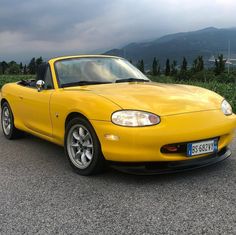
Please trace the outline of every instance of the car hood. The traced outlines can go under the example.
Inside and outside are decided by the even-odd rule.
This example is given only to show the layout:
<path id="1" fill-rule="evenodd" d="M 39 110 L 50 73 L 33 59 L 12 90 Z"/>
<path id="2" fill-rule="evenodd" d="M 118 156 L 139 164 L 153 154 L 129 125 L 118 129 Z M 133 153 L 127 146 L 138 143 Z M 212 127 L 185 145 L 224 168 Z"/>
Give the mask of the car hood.
<path id="1" fill-rule="evenodd" d="M 124 83 L 97 85 L 93 85 L 80 87 L 66 88 L 68 90 L 73 90 L 80 89 L 86 90 L 92 92 L 109 100 L 121 107 L 121 109 L 127 109 L 142 110 L 150 112 L 155 113 L 161 116 L 180 114 L 180 113 L 195 112 L 219 109 L 223 98 L 217 94 L 209 90 L 198 87 L 186 85 L 170 84 L 155 83 L 149 82 L 151 83 Z"/>

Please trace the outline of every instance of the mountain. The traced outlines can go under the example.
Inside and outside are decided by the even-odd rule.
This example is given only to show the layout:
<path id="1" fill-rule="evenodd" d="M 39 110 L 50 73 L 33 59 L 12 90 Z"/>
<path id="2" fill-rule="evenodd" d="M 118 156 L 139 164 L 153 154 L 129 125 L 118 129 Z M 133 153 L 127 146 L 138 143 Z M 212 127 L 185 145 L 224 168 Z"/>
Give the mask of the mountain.
<path id="1" fill-rule="evenodd" d="M 205 62 L 208 62 L 209 58 L 216 55 L 223 53 L 226 58 L 228 55 L 228 45 L 230 40 L 231 50 L 231 56 L 236 55 L 236 28 L 221 29 L 210 27 L 197 31 L 185 32 L 167 35 L 152 41 L 145 42 L 141 43 L 131 43 L 124 47 L 120 49 L 113 49 L 103 54 L 120 56 L 133 61 L 133 63 L 137 63 L 138 60 L 143 59 L 147 67 L 151 66 L 154 56 L 159 60 L 162 66 L 164 66 L 166 60 L 168 57 L 171 61 L 176 60 L 180 65 L 185 55 L 189 64 L 199 55 L 203 56 Z"/>

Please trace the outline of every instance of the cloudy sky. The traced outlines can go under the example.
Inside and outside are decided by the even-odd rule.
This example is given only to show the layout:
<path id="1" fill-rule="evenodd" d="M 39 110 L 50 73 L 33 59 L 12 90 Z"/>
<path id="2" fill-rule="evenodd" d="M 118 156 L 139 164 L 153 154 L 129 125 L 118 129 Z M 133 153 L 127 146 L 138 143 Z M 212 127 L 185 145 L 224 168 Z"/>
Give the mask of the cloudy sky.
<path id="1" fill-rule="evenodd" d="M 109 49 L 118 48 L 128 43 L 148 40 L 157 38 L 166 34 L 184 31 L 195 30 L 211 26 L 220 28 L 236 26 L 236 0 L 199 0 L 195 1 L 187 0 L 80 0 L 0 0 L 0 60 L 21 60 L 26 61 L 32 57 L 41 55 L 45 58 L 67 54 L 92 53 L 101 53 Z"/>

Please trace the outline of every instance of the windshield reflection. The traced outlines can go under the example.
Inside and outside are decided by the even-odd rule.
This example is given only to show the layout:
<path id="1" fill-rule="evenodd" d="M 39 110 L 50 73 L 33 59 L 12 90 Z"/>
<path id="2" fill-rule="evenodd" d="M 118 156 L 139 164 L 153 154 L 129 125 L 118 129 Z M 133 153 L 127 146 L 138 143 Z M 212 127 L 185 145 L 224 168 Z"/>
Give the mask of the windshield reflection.
<path id="1" fill-rule="evenodd" d="M 123 79 L 126 83 L 129 79 L 135 79 L 135 81 L 148 81 L 150 80 L 135 67 L 126 60 L 121 58 L 99 57 L 95 57 L 87 58 L 76 58 L 70 59 L 60 60 L 55 63 L 55 67 L 58 79 L 61 86 L 72 86 L 81 84 L 85 85 L 86 83 L 91 84 L 94 82 L 95 84 L 106 83 L 113 83 L 117 81 L 122 82 Z"/>

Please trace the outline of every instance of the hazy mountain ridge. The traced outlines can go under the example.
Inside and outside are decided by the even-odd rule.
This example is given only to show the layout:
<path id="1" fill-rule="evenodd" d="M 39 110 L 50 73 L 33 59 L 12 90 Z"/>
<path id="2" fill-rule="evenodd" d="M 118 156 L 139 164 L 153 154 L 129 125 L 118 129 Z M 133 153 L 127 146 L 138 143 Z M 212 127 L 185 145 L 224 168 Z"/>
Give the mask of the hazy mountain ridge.
<path id="1" fill-rule="evenodd" d="M 145 63 L 150 66 L 155 56 L 160 61 L 163 66 L 167 58 L 171 60 L 177 60 L 178 63 L 181 63 L 184 55 L 190 63 L 198 56 L 202 55 L 207 62 L 212 55 L 216 56 L 222 52 L 226 57 L 228 53 L 228 42 L 230 39 L 231 49 L 231 55 L 236 54 L 236 28 L 219 29 L 212 27 L 208 27 L 200 30 L 188 32 L 181 32 L 179 33 L 166 35 L 155 40 L 141 43 L 131 43 L 124 47 L 120 49 L 113 49 L 104 53 L 104 54 L 115 55 L 123 57 L 130 59 L 136 63 L 138 60 L 143 59 Z"/>

